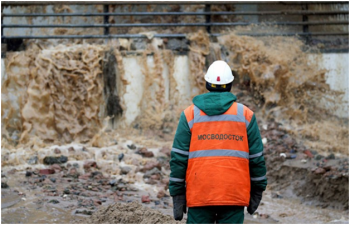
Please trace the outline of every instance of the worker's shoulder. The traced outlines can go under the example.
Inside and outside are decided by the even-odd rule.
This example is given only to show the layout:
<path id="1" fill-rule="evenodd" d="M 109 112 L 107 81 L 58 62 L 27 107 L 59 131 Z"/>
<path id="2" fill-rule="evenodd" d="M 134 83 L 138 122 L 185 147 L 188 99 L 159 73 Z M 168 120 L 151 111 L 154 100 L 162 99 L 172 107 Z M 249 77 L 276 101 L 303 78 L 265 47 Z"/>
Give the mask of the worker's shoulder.
<path id="1" fill-rule="evenodd" d="M 238 102 L 235 103 L 242 105 L 245 112 L 252 113 L 254 113 L 254 111 L 252 110 L 247 106 L 242 103 Z"/>
<path id="2" fill-rule="evenodd" d="M 191 105 L 187 107 L 184 111 L 185 116 L 188 121 L 192 120 L 194 116 L 193 112 L 194 108 L 194 104 L 191 104 Z"/>

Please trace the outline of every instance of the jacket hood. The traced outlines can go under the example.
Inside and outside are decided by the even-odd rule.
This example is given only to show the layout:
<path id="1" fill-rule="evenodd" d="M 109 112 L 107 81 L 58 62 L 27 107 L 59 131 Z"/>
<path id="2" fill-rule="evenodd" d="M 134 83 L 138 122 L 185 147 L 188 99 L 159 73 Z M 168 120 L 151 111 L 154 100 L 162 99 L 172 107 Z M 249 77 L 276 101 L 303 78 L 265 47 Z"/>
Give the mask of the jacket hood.
<path id="1" fill-rule="evenodd" d="M 224 114 L 222 113 L 226 112 L 237 99 L 235 95 L 234 95 L 230 92 L 211 92 L 203 94 L 197 96 L 193 98 L 193 103 L 200 109 L 210 116 Z"/>

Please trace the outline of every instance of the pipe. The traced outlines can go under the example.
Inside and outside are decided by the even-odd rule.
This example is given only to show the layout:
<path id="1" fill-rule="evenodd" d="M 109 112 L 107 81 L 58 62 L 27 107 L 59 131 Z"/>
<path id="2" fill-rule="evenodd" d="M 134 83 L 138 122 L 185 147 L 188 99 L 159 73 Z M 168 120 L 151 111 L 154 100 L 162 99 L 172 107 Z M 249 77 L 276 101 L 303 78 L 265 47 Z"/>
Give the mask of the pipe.
<path id="1" fill-rule="evenodd" d="M 59 1 L 2 1 L 1 4 L 6 6 L 11 5 L 15 6 L 18 5 L 63 5 L 61 4 L 68 5 L 107 5 L 105 4 L 114 5 L 135 5 L 133 4 L 140 5 L 180 5 L 178 4 L 185 5 L 183 4 L 190 5 L 199 5 L 210 4 L 214 5 L 229 4 L 233 5 L 234 4 L 242 4 L 246 5 L 255 4 L 265 4 L 272 5 L 270 4 L 293 5 L 304 4 L 306 3 L 303 1 L 261 1 L 210 1 L 206 2 L 200 1 L 63 1 L 65 2 Z M 307 4 L 348 4 L 348 2 L 344 2 L 324 1 L 311 1 Z"/>
<path id="2" fill-rule="evenodd" d="M 147 38 L 147 35 L 137 34 L 113 34 L 109 35 L 56 35 L 30 36 L 3 36 L 0 38 L 9 39 L 51 39 L 80 39 L 103 38 Z M 315 32 L 311 33 L 237 33 L 237 35 L 254 36 L 317 36 L 340 35 L 349 35 L 349 32 Z M 156 34 L 152 37 L 161 38 L 186 38 L 186 34 Z M 225 35 L 226 34 L 215 33 L 208 35 L 216 37 Z"/>
<path id="3" fill-rule="evenodd" d="M 258 12 L 254 11 L 247 11 L 227 12 L 223 11 L 219 12 L 138 12 L 116 13 L 45 13 L 2 13 L 2 17 L 35 17 L 40 16 L 44 17 L 59 16 L 187 16 L 210 15 L 267 15 L 322 15 L 345 14 L 349 14 L 349 11 L 340 10 L 336 11 L 262 11 Z"/>
<path id="4" fill-rule="evenodd" d="M 158 27 L 191 26 L 237 26 L 260 25 L 264 25 L 268 26 L 273 25 L 304 25 L 302 26 L 309 25 L 347 25 L 350 23 L 347 21 L 334 21 L 320 22 L 316 22 L 310 21 L 312 22 L 286 22 L 258 23 L 240 22 L 228 23 L 230 22 L 216 23 L 146 23 L 136 24 L 132 23 L 118 24 L 44 24 L 40 25 L 14 24 L 3 24 L 2 27 L 5 28 L 53 28 L 62 27 L 69 28 L 84 27 L 82 28 L 93 27 L 97 28 L 102 27 L 106 28 L 113 27 Z"/>

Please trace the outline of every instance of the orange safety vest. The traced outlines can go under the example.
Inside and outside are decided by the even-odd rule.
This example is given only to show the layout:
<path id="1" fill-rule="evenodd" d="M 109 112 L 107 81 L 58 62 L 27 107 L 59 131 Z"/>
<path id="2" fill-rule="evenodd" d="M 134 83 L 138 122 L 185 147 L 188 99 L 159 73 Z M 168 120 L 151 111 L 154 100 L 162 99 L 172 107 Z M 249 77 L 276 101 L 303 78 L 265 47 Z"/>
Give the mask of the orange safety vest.
<path id="1" fill-rule="evenodd" d="M 247 128 L 254 113 L 249 108 L 239 103 L 234 102 L 230 108 L 223 114 L 219 115 L 209 116 L 193 104 L 184 111 L 186 118 L 192 134 L 189 152 L 188 165 L 186 173 L 186 198 L 188 207 L 219 205 L 225 205 L 248 206 L 250 197 L 249 151 L 247 135 Z"/>

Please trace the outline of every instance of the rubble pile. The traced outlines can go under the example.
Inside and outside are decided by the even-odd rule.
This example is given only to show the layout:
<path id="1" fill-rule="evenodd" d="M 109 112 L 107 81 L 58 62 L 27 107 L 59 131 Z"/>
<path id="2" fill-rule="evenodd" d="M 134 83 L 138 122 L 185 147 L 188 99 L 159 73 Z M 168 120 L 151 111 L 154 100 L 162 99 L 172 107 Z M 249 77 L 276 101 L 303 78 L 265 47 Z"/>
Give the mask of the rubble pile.
<path id="1" fill-rule="evenodd" d="M 8 170 L 1 175 L 9 179 L 13 176 L 20 176 L 19 180 L 20 186 L 25 187 L 29 192 L 33 190 L 39 190 L 42 196 L 38 204 L 50 204 L 63 206 L 71 210 L 74 215 L 92 215 L 97 208 L 102 205 L 109 205 L 118 202 L 129 203 L 135 201 L 152 207 L 164 209 L 172 209 L 172 204 L 168 190 L 170 167 L 169 169 L 170 151 L 170 147 L 161 147 L 157 149 L 150 150 L 142 146 L 138 147 L 134 144 L 129 144 L 124 143 L 112 146 L 109 150 L 105 149 L 101 151 L 82 146 L 58 146 L 47 152 L 48 155 L 41 159 L 36 156 L 32 157 L 27 161 L 32 163 L 24 171 L 13 169 Z M 76 152 L 83 148 L 87 157 L 80 161 L 76 161 Z M 4 188 L 9 186 L 3 178 L 2 187 Z M 110 158 L 114 160 L 112 164 L 105 159 Z M 115 173 L 109 173 L 112 169 Z M 96 155 L 101 156 L 101 158 L 96 157 Z"/>
<path id="2" fill-rule="evenodd" d="M 293 195 L 302 197 L 304 202 L 319 200 L 318 205 L 324 208 L 329 207 L 348 210 L 349 204 L 349 162 L 348 157 L 335 156 L 335 154 L 331 153 L 327 155 L 316 150 L 310 149 L 299 143 L 286 132 L 282 125 L 274 121 L 270 121 L 266 124 L 260 124 L 264 147 L 264 153 L 266 162 L 269 187 L 273 190 L 286 193 L 286 197 L 294 197 Z M 294 194 L 287 194 L 289 189 Z"/>

